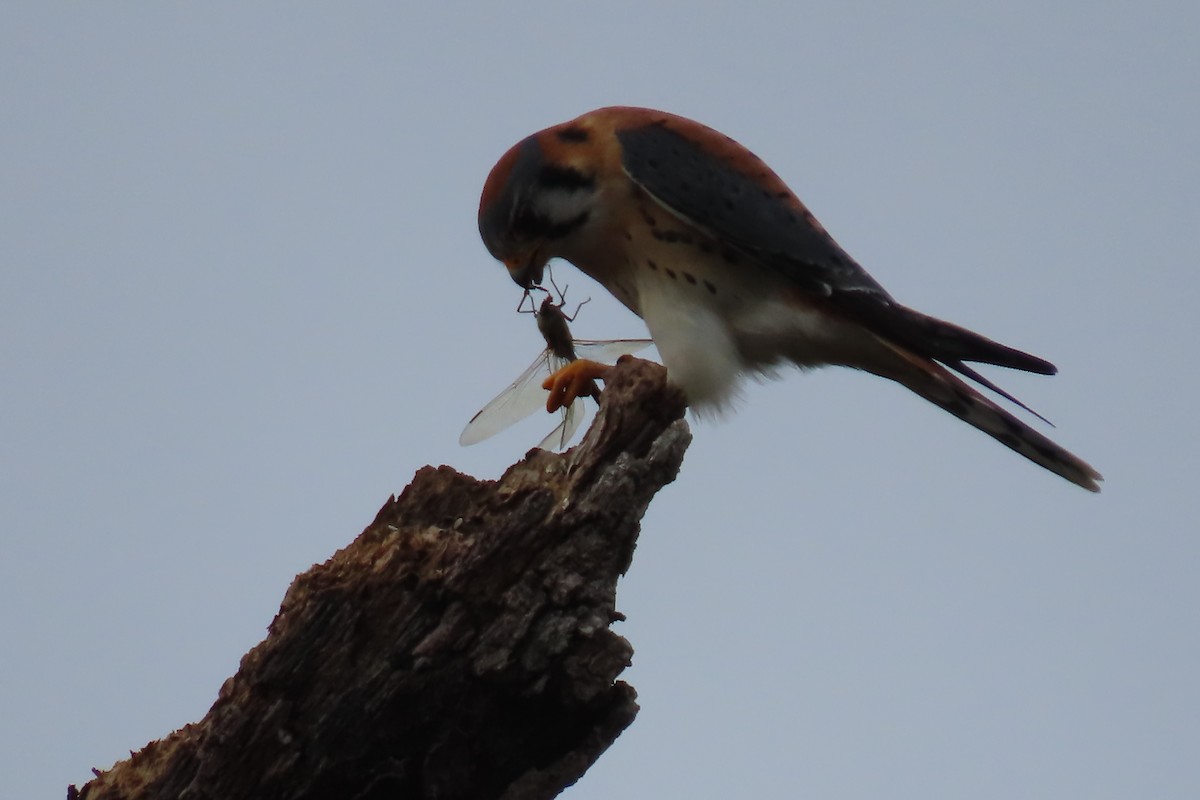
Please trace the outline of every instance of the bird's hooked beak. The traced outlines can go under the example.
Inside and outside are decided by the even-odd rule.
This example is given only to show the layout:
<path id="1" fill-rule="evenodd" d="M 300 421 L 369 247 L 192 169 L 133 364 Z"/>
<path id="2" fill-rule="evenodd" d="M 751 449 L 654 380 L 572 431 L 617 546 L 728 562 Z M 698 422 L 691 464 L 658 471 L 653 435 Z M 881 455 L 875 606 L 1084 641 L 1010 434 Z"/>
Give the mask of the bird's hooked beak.
<path id="1" fill-rule="evenodd" d="M 545 261 L 539 258 L 537 252 L 510 257 L 503 260 L 512 280 L 523 289 L 528 290 L 541 284 L 544 273 Z"/>

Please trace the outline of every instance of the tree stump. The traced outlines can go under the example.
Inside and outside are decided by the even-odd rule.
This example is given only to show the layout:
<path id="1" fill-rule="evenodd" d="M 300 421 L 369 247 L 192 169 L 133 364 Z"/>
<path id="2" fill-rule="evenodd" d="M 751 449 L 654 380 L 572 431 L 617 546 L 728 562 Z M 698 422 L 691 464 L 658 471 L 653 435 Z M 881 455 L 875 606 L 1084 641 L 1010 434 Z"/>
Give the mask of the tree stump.
<path id="1" fill-rule="evenodd" d="M 624 617 L 615 609 L 616 582 L 630 565 L 642 515 L 657 490 L 674 479 L 690 440 L 681 393 L 667 384 L 661 366 L 626 358 L 611 373 L 596 419 L 580 445 L 560 455 L 534 449 L 496 481 L 481 481 L 445 467 L 423 467 L 399 496 L 391 498 L 354 542 L 294 580 L 264 641 L 247 653 L 205 717 L 145 747 L 67 796 L 89 800 L 169 798 L 173 800 L 441 798 L 550 798 L 577 780 L 630 723 L 637 712 L 634 689 L 616 678 L 629 663 L 633 648 L 609 626 Z"/>

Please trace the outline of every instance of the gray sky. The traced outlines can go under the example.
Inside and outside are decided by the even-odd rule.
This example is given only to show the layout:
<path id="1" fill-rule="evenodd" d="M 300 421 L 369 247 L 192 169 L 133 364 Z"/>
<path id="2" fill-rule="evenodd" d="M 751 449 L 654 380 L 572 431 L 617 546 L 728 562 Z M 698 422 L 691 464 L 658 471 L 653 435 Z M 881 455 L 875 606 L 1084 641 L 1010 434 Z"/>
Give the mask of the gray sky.
<path id="1" fill-rule="evenodd" d="M 902 301 L 1053 360 L 1059 377 L 987 373 L 1059 425 L 1052 436 L 1106 474 L 1105 493 L 1095 497 L 1041 470 L 895 385 L 847 370 L 797 374 L 749 388 L 735 416 L 699 425 L 679 479 L 653 503 L 619 601 L 636 654 L 627 678 L 639 689 L 642 714 L 568 797 L 1105 798 L 1200 796 L 1200 562 L 1195 355 L 1200 284 L 1198 5 L 1191 3 L 820 4 L 739 3 L 737 12 L 688 3 L 398 4 L 70 4 L 13 1 L 0 9 L 0 536 L 0 797 L 53 797 L 141 745 L 203 715 L 244 652 L 261 639 L 292 577 L 350 541 L 421 464 L 444 464 L 492 478 L 551 429 L 539 418 L 468 450 L 456 444 L 462 424 L 533 359 L 541 344 L 530 319 L 513 314 L 519 293 L 477 240 L 477 194 L 494 160 L 521 136 L 603 104 L 651 105 L 698 119 L 737 138 L 775 167 L 847 250 Z M 587 306 L 574 330 L 593 339 L 645 335 L 641 323 L 570 266 L 555 272 Z"/>

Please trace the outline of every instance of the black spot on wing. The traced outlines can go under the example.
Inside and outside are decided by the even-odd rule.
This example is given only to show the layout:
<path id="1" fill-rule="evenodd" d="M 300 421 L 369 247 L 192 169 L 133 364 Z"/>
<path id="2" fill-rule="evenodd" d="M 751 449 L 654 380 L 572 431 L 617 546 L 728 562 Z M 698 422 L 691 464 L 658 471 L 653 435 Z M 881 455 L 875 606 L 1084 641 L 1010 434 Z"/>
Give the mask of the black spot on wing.
<path id="1" fill-rule="evenodd" d="M 632 180 L 670 209 L 768 267 L 777 270 L 804 289 L 823 295 L 844 291 L 870 292 L 887 298 L 887 293 L 801 208 L 791 202 L 789 193 L 766 191 L 758 181 L 772 175 L 754 158 L 760 174 L 750 175 L 736 168 L 732 163 L 705 152 L 701 146 L 666 125 L 657 123 L 618 132 L 624 169 Z"/>
<path id="2" fill-rule="evenodd" d="M 684 231 L 668 230 L 660 230 L 656 229 L 651 232 L 654 238 L 665 243 L 672 244 L 692 244 L 695 238 L 690 234 Z"/>

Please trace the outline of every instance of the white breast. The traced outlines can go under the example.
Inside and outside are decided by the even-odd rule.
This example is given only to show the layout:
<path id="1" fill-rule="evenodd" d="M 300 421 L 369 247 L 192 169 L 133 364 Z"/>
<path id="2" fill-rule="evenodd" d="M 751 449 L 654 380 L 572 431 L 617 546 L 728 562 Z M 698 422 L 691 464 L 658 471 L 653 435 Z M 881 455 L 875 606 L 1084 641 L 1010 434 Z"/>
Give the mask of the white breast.
<path id="1" fill-rule="evenodd" d="M 717 410 L 727 407 L 736 396 L 739 377 L 743 367 L 734 338 L 726 321 L 716 304 L 705 302 L 702 294 L 697 292 L 694 287 L 669 278 L 665 274 L 642 271 L 637 284 L 640 311 L 672 380 L 683 389 L 693 407 L 702 410 L 706 407 Z"/>
<path id="2" fill-rule="evenodd" d="M 656 262 L 656 269 L 639 270 L 636 285 L 640 310 L 673 381 L 682 386 L 693 408 L 721 410 L 736 399 L 739 380 L 744 375 L 771 375 L 782 362 L 806 368 L 835 363 L 860 366 L 865 354 L 878 347 L 877 341 L 859 326 L 852 325 L 796 301 L 783 300 L 785 289 L 772 274 L 745 264 L 736 271 L 714 264 L 714 260 L 694 257 L 684 260 Z"/>

